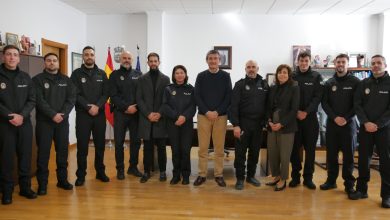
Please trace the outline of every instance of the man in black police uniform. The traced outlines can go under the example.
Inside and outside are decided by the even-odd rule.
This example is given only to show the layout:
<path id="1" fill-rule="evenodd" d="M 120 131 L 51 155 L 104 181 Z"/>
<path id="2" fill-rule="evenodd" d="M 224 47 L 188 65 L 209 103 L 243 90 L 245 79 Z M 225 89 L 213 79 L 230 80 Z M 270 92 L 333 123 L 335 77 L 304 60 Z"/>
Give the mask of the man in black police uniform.
<path id="1" fill-rule="evenodd" d="M 339 172 L 338 157 L 339 151 L 341 150 L 343 154 L 343 159 L 342 176 L 344 180 L 345 192 L 349 194 L 354 192 L 355 179 L 353 175 L 354 163 L 353 159 L 355 147 L 357 126 L 355 118 L 355 110 L 353 105 L 354 96 L 359 80 L 359 79 L 348 73 L 349 56 L 345 54 L 339 54 L 335 60 L 335 67 L 336 72 L 333 77 L 328 80 L 325 84 L 322 103 L 322 107 L 327 115 L 326 134 L 327 166 L 327 172 L 328 176 L 326 182 L 320 186 L 320 190 L 327 190 L 337 188 L 336 181 Z"/>
<path id="2" fill-rule="evenodd" d="M 358 162 L 359 176 L 357 180 L 356 192 L 349 195 L 349 198 L 353 200 L 368 198 L 367 192 L 368 188 L 367 184 L 370 179 L 370 163 L 373 152 L 373 147 L 375 145 L 379 155 L 380 164 L 379 169 L 381 177 L 381 187 L 382 207 L 386 208 L 390 208 L 390 76 L 385 70 L 387 66 L 385 58 L 381 55 L 374 55 L 371 60 L 372 75 L 368 78 L 362 80 L 357 89 L 354 102 L 355 106 L 356 114 L 360 122 L 359 137 L 359 148 L 358 146 L 359 157 Z"/>
<path id="3" fill-rule="evenodd" d="M 49 176 L 48 164 L 50 157 L 50 152 L 52 141 L 54 140 L 56 153 L 57 175 L 57 187 L 67 190 L 73 189 L 73 185 L 68 182 L 67 177 L 69 134 L 69 123 L 68 118 L 70 113 L 73 108 L 76 101 L 76 93 L 75 88 L 69 77 L 59 72 L 59 63 L 58 56 L 53 53 L 49 53 L 44 56 L 44 61 L 45 67 L 44 71 L 33 78 L 36 91 L 36 122 L 36 138 L 38 149 L 37 167 L 38 195 L 47 195 L 48 176 Z"/>
<path id="4" fill-rule="evenodd" d="M 3 64 L 0 65 L 0 159 L 1 163 L 0 167 L 0 186 L 2 186 L 2 204 L 12 204 L 12 195 L 14 187 L 13 175 L 14 165 L 14 158 L 16 153 L 18 164 L 18 171 L 20 192 L 19 194 L 29 199 L 35 199 L 37 196 L 35 192 L 31 190 L 31 176 L 32 136 L 32 126 L 30 118 L 30 114 L 35 105 L 35 92 L 32 81 L 28 74 L 20 70 L 18 66 L 20 59 L 20 52 L 18 48 L 12 45 L 9 45 L 3 48 Z"/>
<path id="5" fill-rule="evenodd" d="M 158 153 L 158 161 L 160 172 L 159 181 L 166 181 L 166 164 L 167 160 L 166 153 L 166 140 L 167 134 L 165 118 L 162 115 L 162 100 L 164 91 L 167 85 L 169 85 L 169 77 L 160 72 L 158 67 L 160 63 L 159 55 L 156 53 L 150 53 L 147 58 L 147 63 L 150 69 L 147 73 L 139 77 L 137 85 L 136 100 L 137 106 L 140 112 L 139 119 L 139 127 L 138 131 L 139 137 L 143 139 L 144 145 L 144 157 L 143 161 L 144 165 L 144 173 L 140 180 L 141 184 L 147 182 L 151 175 L 150 173 L 153 162 L 153 153 L 154 145 L 157 145 Z"/>
<path id="6" fill-rule="evenodd" d="M 250 59 L 246 64 L 245 70 L 246 72 L 246 77 L 235 83 L 233 90 L 229 118 L 234 127 L 233 133 L 236 140 L 235 157 L 234 166 L 236 170 L 236 175 L 237 181 L 235 187 L 238 190 L 242 190 L 244 187 L 246 154 L 248 148 L 247 174 L 246 181 L 255 186 L 260 186 L 260 182 L 255 178 L 256 168 L 258 162 L 260 146 L 262 139 L 262 129 L 265 124 L 265 116 L 267 97 L 269 88 L 267 83 L 258 73 L 259 68 L 256 62 Z"/>
<path id="7" fill-rule="evenodd" d="M 92 132 L 95 149 L 95 162 L 96 178 L 104 182 L 109 182 L 109 178 L 105 174 L 104 156 L 105 144 L 106 118 L 105 119 L 104 107 L 108 98 L 109 88 L 109 83 L 105 72 L 97 67 L 95 63 L 95 52 L 93 48 L 88 46 L 83 49 L 83 58 L 84 64 L 72 73 L 71 78 L 77 89 L 77 96 L 75 108 L 76 110 L 76 126 L 77 148 L 77 162 L 78 166 L 76 174 L 77 178 L 75 185 L 80 186 L 84 185 L 85 180 L 87 165 L 88 146 L 91 133 Z"/>
<path id="8" fill-rule="evenodd" d="M 303 176 L 304 180 L 303 184 L 310 189 L 316 189 L 316 185 L 312 181 L 314 172 L 315 150 L 319 132 L 319 125 L 317 117 L 318 106 L 322 97 L 322 77 L 318 72 L 311 70 L 310 63 L 311 56 L 308 52 L 303 52 L 298 55 L 298 66 L 293 75 L 293 79 L 298 82 L 300 89 L 300 106 L 297 114 L 298 124 L 298 130 L 295 135 L 294 140 L 294 144 L 291 156 L 292 171 L 291 175 L 292 179 L 289 184 L 290 187 L 295 187 L 300 184 L 300 172 L 302 169 L 302 165 L 300 159 L 300 149 L 303 145 L 305 152 L 305 160 Z"/>
<path id="9" fill-rule="evenodd" d="M 117 173 L 117 177 L 120 181 L 124 179 L 124 151 L 123 146 L 127 129 L 129 129 L 130 137 L 130 164 L 127 173 L 141 178 L 142 173 L 137 169 L 139 152 L 141 142 L 137 134 L 138 122 L 138 111 L 135 98 L 136 88 L 136 81 L 142 73 L 133 69 L 131 65 L 133 60 L 132 55 L 127 51 L 123 51 L 120 56 L 120 61 L 121 65 L 119 69 L 111 73 L 109 81 L 111 85 L 110 90 L 111 103 L 114 110 L 114 128 L 115 150 L 115 156 Z"/>

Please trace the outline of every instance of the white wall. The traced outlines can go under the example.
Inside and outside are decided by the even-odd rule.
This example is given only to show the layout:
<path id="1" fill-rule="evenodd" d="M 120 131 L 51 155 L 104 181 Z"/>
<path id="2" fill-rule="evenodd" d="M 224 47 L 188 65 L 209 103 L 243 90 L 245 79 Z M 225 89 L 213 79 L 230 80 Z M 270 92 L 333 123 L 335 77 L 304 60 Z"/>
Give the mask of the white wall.
<path id="1" fill-rule="evenodd" d="M 41 44 L 41 37 L 47 39 L 66 44 L 68 45 L 68 70 L 71 70 L 71 52 L 80 52 L 86 41 L 86 16 L 81 12 L 57 0 L 36 0 L 32 1 L 18 0 L 7 1 L 5 0 L 0 0 L 1 9 L 0 18 L 0 30 L 2 33 L 2 39 L 5 40 L 4 36 L 6 31 L 20 35 L 18 36 L 25 35 L 31 37 L 32 40 L 36 40 L 38 44 Z M 74 110 L 70 116 L 70 142 L 71 144 L 76 142 L 75 133 L 75 116 Z"/>
<path id="2" fill-rule="evenodd" d="M 341 52 L 367 52 L 369 56 L 378 52 L 378 16 L 274 16 L 252 15 L 172 15 L 166 14 L 164 18 L 163 45 L 162 68 L 165 73 L 169 75 L 174 65 L 181 64 L 185 65 L 189 72 L 190 82 L 194 84 L 197 73 L 207 68 L 205 61 L 206 52 L 216 46 L 232 46 L 233 55 L 231 75 L 233 83 L 244 76 L 244 64 L 249 59 L 253 59 L 259 62 L 260 71 L 263 76 L 269 72 L 274 72 L 277 66 L 282 63 L 292 64 L 292 45 L 312 45 L 312 55 L 318 54 L 324 59 L 328 54 L 335 55 Z"/>
<path id="3" fill-rule="evenodd" d="M 383 55 L 386 57 L 387 61 L 389 67 L 390 65 L 390 10 L 389 10 L 383 14 L 383 39 L 382 37 L 383 43 Z M 389 69 L 388 67 L 387 69 Z"/>
<path id="4" fill-rule="evenodd" d="M 107 57 L 107 49 L 110 45 L 112 57 L 114 54 L 113 48 L 124 45 L 126 49 L 130 51 L 134 56 L 133 68 L 136 64 L 137 49 L 136 46 L 139 45 L 140 49 L 140 53 L 141 71 L 146 71 L 146 58 L 147 42 L 146 44 L 147 36 L 146 14 L 132 14 L 130 15 L 87 15 L 87 44 L 95 47 L 96 57 L 96 64 L 102 69 L 104 69 Z M 119 68 L 119 64 L 114 62 L 114 68 Z"/>

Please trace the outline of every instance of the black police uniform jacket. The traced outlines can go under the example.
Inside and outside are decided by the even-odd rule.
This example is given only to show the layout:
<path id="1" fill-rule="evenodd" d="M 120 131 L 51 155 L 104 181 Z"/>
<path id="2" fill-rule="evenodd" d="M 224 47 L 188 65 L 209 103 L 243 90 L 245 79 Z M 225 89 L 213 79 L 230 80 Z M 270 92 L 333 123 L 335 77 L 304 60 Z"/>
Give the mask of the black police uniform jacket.
<path id="1" fill-rule="evenodd" d="M 379 129 L 390 126 L 390 77 L 387 70 L 384 75 L 379 78 L 375 78 L 372 76 L 361 81 L 358 86 L 355 96 L 354 103 L 356 114 L 361 124 L 368 122 L 372 122 L 376 124 Z"/>
<path id="2" fill-rule="evenodd" d="M 256 78 L 252 79 L 247 76 L 244 78 L 236 82 L 232 93 L 231 104 L 229 112 L 229 119 L 233 126 L 242 126 L 244 122 L 246 124 L 251 124 L 255 123 L 261 126 L 265 126 L 266 112 L 266 106 L 269 89 L 268 83 L 261 76 L 257 74 Z"/>
<path id="3" fill-rule="evenodd" d="M 72 81 L 76 88 L 77 97 L 76 101 L 75 108 L 77 112 L 88 112 L 90 108 L 89 104 L 96 104 L 99 108 L 99 112 L 104 112 L 104 106 L 108 98 L 109 94 L 109 83 L 105 72 L 97 67 L 96 65 L 91 69 L 87 69 L 84 64 L 82 66 L 74 71 L 71 76 Z"/>
<path id="4" fill-rule="evenodd" d="M 3 63 L 0 67 L 0 123 L 9 123 L 7 122 L 13 118 L 7 115 L 14 113 L 22 115 L 24 117 L 24 121 L 30 120 L 30 112 L 34 109 L 36 101 L 35 89 L 34 88 L 33 83 L 29 75 L 18 68 L 10 73 L 5 67 Z"/>
<path id="5" fill-rule="evenodd" d="M 169 85 L 169 77 L 168 77 L 159 71 L 157 77 L 155 90 L 153 87 L 153 83 L 151 78 L 150 71 L 138 78 L 136 97 L 136 101 L 139 111 L 139 124 L 138 131 L 139 137 L 149 141 L 152 127 L 152 123 L 147 119 L 148 115 L 152 112 L 158 112 L 162 116 L 159 121 L 153 124 L 153 138 L 167 138 L 166 123 L 165 119 L 163 116 L 161 106 L 162 108 L 162 100 L 164 91 L 167 85 Z"/>
<path id="6" fill-rule="evenodd" d="M 128 70 L 122 66 L 119 69 L 112 72 L 109 79 L 110 83 L 110 90 L 111 106 L 116 110 L 121 112 L 125 112 L 130 105 L 136 104 L 136 93 L 137 79 L 143 74 L 139 71 L 135 70 L 131 68 Z"/>
<path id="7" fill-rule="evenodd" d="M 186 123 L 193 123 L 193 118 L 196 111 L 196 107 L 194 93 L 194 87 L 188 83 L 180 85 L 176 84 L 171 84 L 166 87 L 164 92 L 163 99 L 162 113 L 167 117 L 168 123 L 175 123 L 181 114 L 186 118 Z"/>
<path id="8" fill-rule="evenodd" d="M 328 117 L 328 122 L 334 123 L 334 119 L 339 116 L 345 118 L 350 123 L 355 115 L 354 100 L 354 95 L 360 80 L 356 77 L 348 73 L 348 74 L 342 77 L 338 77 L 336 72 L 333 77 L 326 81 L 324 85 L 322 104 L 322 107 Z"/>
<path id="9" fill-rule="evenodd" d="M 43 72 L 35 76 L 33 80 L 36 90 L 36 96 L 37 100 L 36 107 L 37 110 L 36 115 L 36 119 L 39 120 L 52 121 L 52 118 L 58 113 L 62 113 L 64 119 L 67 119 L 76 102 L 76 89 L 69 77 L 61 73 L 52 74 L 44 70 Z"/>

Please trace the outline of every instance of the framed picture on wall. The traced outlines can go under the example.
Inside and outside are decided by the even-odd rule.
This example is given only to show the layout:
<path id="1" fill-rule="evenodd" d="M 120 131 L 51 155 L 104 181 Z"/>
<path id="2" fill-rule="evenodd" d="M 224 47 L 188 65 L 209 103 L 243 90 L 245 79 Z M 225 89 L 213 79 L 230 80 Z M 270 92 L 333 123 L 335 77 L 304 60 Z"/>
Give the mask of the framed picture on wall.
<path id="1" fill-rule="evenodd" d="M 232 46 L 214 46 L 214 50 L 217 50 L 220 54 L 220 63 L 219 68 L 222 69 L 232 69 Z"/>
<path id="2" fill-rule="evenodd" d="M 303 52 L 309 52 L 307 53 L 311 54 L 311 46 L 309 45 L 293 45 L 293 69 L 295 70 L 298 63 L 298 55 Z"/>
<path id="3" fill-rule="evenodd" d="M 19 43 L 19 38 L 17 34 L 10 33 L 6 33 L 6 44 L 9 45 L 13 45 L 19 48 L 20 48 Z"/>
<path id="4" fill-rule="evenodd" d="M 77 70 L 75 69 L 80 68 L 83 63 L 82 54 L 74 52 L 72 52 L 72 71 Z"/>
<path id="5" fill-rule="evenodd" d="M 275 82 L 275 74 L 273 73 L 267 73 L 266 76 L 266 80 L 269 86 L 273 85 Z"/>

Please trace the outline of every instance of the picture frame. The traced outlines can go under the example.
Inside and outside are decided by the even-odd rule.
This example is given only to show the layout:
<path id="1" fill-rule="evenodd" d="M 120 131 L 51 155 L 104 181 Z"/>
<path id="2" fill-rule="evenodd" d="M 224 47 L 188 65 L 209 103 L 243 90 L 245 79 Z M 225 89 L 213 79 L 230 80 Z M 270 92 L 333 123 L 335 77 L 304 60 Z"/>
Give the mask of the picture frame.
<path id="1" fill-rule="evenodd" d="M 367 56 L 366 52 L 350 52 L 348 53 L 349 59 L 349 67 L 352 68 L 364 68 L 369 66 L 368 63 Z M 360 56 L 363 56 L 362 63 L 358 64 L 358 61 Z"/>
<path id="2" fill-rule="evenodd" d="M 275 80 L 276 74 L 272 73 L 267 73 L 266 76 L 266 80 L 269 86 L 271 86 L 275 84 Z"/>
<path id="3" fill-rule="evenodd" d="M 71 55 L 72 59 L 72 72 L 78 68 L 80 68 L 83 63 L 83 61 L 82 54 L 74 52 L 73 51 Z"/>
<path id="4" fill-rule="evenodd" d="M 297 66 L 298 62 L 298 55 L 303 52 L 309 52 L 307 53 L 311 54 L 311 46 L 309 45 L 294 45 L 292 46 L 293 52 L 293 69 L 295 70 Z"/>
<path id="5" fill-rule="evenodd" d="M 19 48 L 20 48 L 19 36 L 16 34 L 11 33 L 7 32 L 6 35 L 6 44 L 9 45 L 13 45 Z"/>
<path id="6" fill-rule="evenodd" d="M 222 69 L 232 69 L 232 46 L 214 46 L 214 50 L 217 50 L 220 54 L 220 63 L 219 68 Z"/>

